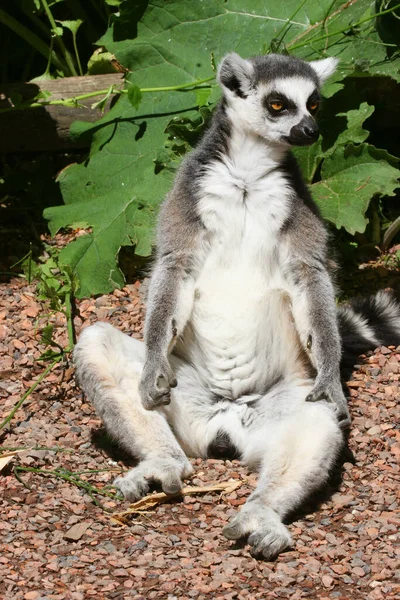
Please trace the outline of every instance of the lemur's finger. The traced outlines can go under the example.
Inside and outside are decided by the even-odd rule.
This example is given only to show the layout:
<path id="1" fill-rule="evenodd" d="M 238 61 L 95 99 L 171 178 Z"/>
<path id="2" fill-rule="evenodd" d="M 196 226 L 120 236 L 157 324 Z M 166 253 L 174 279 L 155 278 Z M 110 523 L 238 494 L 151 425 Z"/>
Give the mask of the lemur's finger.
<path id="1" fill-rule="evenodd" d="M 344 430 L 349 428 L 351 424 L 351 420 L 349 416 L 345 414 L 342 414 L 338 416 L 338 420 L 340 428 Z"/>
<path id="2" fill-rule="evenodd" d="M 329 397 L 327 393 L 321 390 L 321 391 L 317 392 L 319 391 L 314 392 L 313 390 L 306 398 L 305 401 L 308 402 L 314 402 L 321 401 L 323 400 L 328 402 L 332 402 L 331 398 Z"/>
<path id="3" fill-rule="evenodd" d="M 172 374 L 168 376 L 162 373 L 158 375 L 156 384 L 159 389 L 165 389 L 168 387 L 173 388 L 177 386 L 177 381 L 176 377 Z"/>
<path id="4" fill-rule="evenodd" d="M 157 390 L 153 398 L 154 404 L 155 405 L 157 406 L 170 404 L 171 398 L 169 389 L 165 388 L 160 389 L 162 390 Z"/>
<path id="5" fill-rule="evenodd" d="M 171 473 L 167 472 L 161 480 L 161 484 L 163 491 L 167 494 L 176 494 L 182 489 L 183 485 L 181 480 L 175 473 Z"/>

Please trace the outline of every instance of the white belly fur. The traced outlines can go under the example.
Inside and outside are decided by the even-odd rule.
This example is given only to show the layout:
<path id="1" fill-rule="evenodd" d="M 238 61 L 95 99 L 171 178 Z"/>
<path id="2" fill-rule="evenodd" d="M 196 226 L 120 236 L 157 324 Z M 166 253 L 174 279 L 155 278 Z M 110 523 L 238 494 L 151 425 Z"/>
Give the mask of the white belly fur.
<path id="1" fill-rule="evenodd" d="M 196 297 L 189 325 L 191 331 L 189 347 L 190 360 L 197 365 L 198 370 L 215 394 L 234 400 L 244 395 L 262 394 L 269 385 L 281 377 L 286 377 L 294 374 L 298 351 L 297 338 L 290 312 L 290 301 L 285 290 L 279 287 L 273 277 L 268 286 L 259 269 L 241 263 L 233 268 L 209 268 L 207 264 L 196 285 Z"/>
<path id="2" fill-rule="evenodd" d="M 203 193 L 199 204 L 200 214 L 207 231 L 206 255 L 203 267 L 195 284 L 195 300 L 188 326 L 185 332 L 183 345 L 186 356 L 197 367 L 199 374 L 212 392 L 229 399 L 262 394 L 277 379 L 294 375 L 298 367 L 298 338 L 291 318 L 290 301 L 281 273 L 281 268 L 277 242 L 279 232 L 289 212 L 289 192 L 286 180 L 280 172 L 268 170 L 268 161 L 254 173 L 249 167 L 246 178 L 241 170 L 239 178 L 237 166 L 226 159 L 211 166 L 202 186 Z"/>

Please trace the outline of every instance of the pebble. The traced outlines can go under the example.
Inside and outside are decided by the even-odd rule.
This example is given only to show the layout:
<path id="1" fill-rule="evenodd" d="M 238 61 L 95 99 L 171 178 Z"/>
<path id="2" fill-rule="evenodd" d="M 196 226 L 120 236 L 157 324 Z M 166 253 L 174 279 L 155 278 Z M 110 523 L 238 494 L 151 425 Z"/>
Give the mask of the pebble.
<path id="1" fill-rule="evenodd" d="M 64 538 L 69 541 L 76 541 L 80 540 L 82 536 L 86 533 L 87 529 L 90 527 L 90 523 L 81 522 L 74 525 L 64 534 Z"/>

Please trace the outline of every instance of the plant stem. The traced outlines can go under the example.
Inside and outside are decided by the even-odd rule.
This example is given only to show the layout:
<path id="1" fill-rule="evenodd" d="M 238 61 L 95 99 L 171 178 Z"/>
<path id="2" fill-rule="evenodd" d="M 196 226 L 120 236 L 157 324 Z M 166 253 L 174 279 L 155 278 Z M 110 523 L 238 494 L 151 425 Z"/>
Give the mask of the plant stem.
<path id="1" fill-rule="evenodd" d="M 387 250 L 391 242 L 397 233 L 399 233 L 400 229 L 400 216 L 395 219 L 395 220 L 388 228 L 385 233 L 383 237 L 383 240 L 381 246 L 382 250 L 385 251 Z"/>
<path id="2" fill-rule="evenodd" d="M 39 37 L 18 21 L 11 16 L 4 10 L 0 9 L 0 22 L 2 23 L 10 29 L 31 46 L 34 48 L 48 60 L 49 55 L 49 48 Z M 56 53 L 52 51 L 51 56 L 51 61 L 54 66 L 63 71 L 65 67 L 59 59 Z"/>
<path id="3" fill-rule="evenodd" d="M 50 76 L 51 55 L 53 54 L 54 39 L 52 36 L 50 39 L 50 50 L 49 57 L 44 74 L 45 78 L 46 77 Z"/>
<path id="4" fill-rule="evenodd" d="M 52 363 L 48 366 L 34 383 L 25 393 L 17 403 L 14 407 L 9 415 L 4 419 L 0 425 L 0 431 L 11 421 L 15 414 L 25 401 L 36 388 L 45 378 L 57 363 L 61 360 L 62 356 L 60 355 L 55 358 Z"/>
<path id="5" fill-rule="evenodd" d="M 71 483 L 85 490 L 90 493 L 96 493 L 96 494 L 119 500 L 120 498 L 118 495 L 111 492 L 108 492 L 98 488 L 84 481 L 78 477 L 75 477 L 73 472 L 67 471 L 51 470 L 47 470 L 30 467 L 26 467 L 16 466 L 13 471 L 20 472 L 30 472 L 37 473 L 43 475 L 50 476 L 62 479 Z"/>
<path id="6" fill-rule="evenodd" d="M 288 26 L 308 0 L 303 0 L 297 7 L 291 16 L 287 19 L 286 23 L 284 23 L 283 27 L 279 30 L 275 37 L 275 38 L 279 40 L 279 38 L 282 34 L 282 39 L 283 39 L 285 31 L 286 30 Z"/>
<path id="7" fill-rule="evenodd" d="M 46 39 L 50 39 L 51 33 L 47 25 L 32 11 L 32 7 L 27 3 L 20 3 L 20 8 L 27 18 L 31 20 L 36 30 L 40 30 L 44 35 Z"/>
<path id="8" fill-rule="evenodd" d="M 215 76 L 212 76 L 207 78 L 195 81 L 196 82 L 191 82 L 174 86 L 157 87 L 151 88 L 140 88 L 141 93 L 155 92 L 162 91 L 178 91 L 183 89 L 192 87 L 196 87 L 204 83 L 214 80 Z"/>
<path id="9" fill-rule="evenodd" d="M 0 114 L 16 110 L 25 110 L 30 108 L 34 108 L 46 106 L 62 106 L 77 107 L 80 101 L 109 93 L 109 88 L 80 95 L 75 97 L 58 100 L 50 100 L 41 102 L 23 103 L 16 107 L 0 109 Z M 169 86 L 149 88 L 141 88 L 141 93 L 161 92 L 170 91 L 178 91 L 190 88 L 194 88 L 199 86 L 202 84 L 213 80 L 214 76 L 184 84 L 173 86 Z M 125 89 L 113 89 L 113 94 L 127 94 L 129 90 Z"/>
<path id="10" fill-rule="evenodd" d="M 41 0 L 42 4 L 47 16 L 51 26 L 52 32 L 56 39 L 64 58 L 69 70 L 71 75 L 77 76 L 78 74 L 73 63 L 71 56 L 64 44 L 62 37 L 58 35 L 57 30 L 58 28 L 55 21 L 47 2 L 47 0 Z"/>
<path id="11" fill-rule="evenodd" d="M 74 453 L 74 450 L 70 448 L 65 448 L 57 446 L 52 447 L 42 446 L 35 446 L 30 448 L 26 448 L 25 446 L 12 447 L 8 446 L 1 446 L 0 450 L 3 451 L 10 451 L 8 452 L 19 450 L 36 450 L 34 451 L 43 450 L 47 450 L 52 451 L 58 453 L 64 453 L 62 452 L 70 453 Z"/>
<path id="12" fill-rule="evenodd" d="M 329 17 L 329 15 L 336 1 L 337 0 L 332 0 L 332 1 L 326 13 L 322 23 L 322 28 L 324 31 L 326 27 L 326 23 Z"/>
<path id="13" fill-rule="evenodd" d="M 79 71 L 80 76 L 83 76 L 83 72 L 80 59 L 76 41 L 76 33 L 72 32 L 73 42 L 74 50 Z"/>
<path id="14" fill-rule="evenodd" d="M 75 333 L 72 314 L 72 301 L 71 294 L 69 291 L 65 296 L 65 314 L 67 321 L 67 327 L 69 343 L 68 351 L 72 350 L 75 344 Z"/>
<path id="15" fill-rule="evenodd" d="M 87 6 L 87 0 L 66 0 L 66 4 L 68 5 L 69 12 L 73 14 L 75 19 L 81 19 L 85 23 L 84 34 L 88 43 L 88 44 L 92 45 L 94 39 L 97 39 L 98 33 L 96 27 L 92 24 L 93 18 L 88 14 L 87 9 L 90 13 L 90 7 Z M 104 16 L 101 12 L 100 8 L 96 5 L 96 10 L 100 13 L 102 21 L 105 21 L 105 25 L 108 25 L 107 19 L 104 19 Z M 102 0 L 103 4 L 104 0 Z"/>
<path id="16" fill-rule="evenodd" d="M 336 31 L 329 33 L 317 38 L 313 37 L 306 41 L 299 44 L 291 45 L 290 43 L 286 46 L 292 50 L 302 47 L 307 46 L 310 42 L 314 43 L 342 33 L 344 33 L 376 18 L 376 17 L 391 13 L 400 7 L 400 4 L 399 4 L 389 9 L 375 13 L 374 14 L 359 21 L 351 25 L 347 25 L 346 27 Z"/>
<path id="17" fill-rule="evenodd" d="M 32 243 L 30 243 L 30 249 L 27 253 L 26 255 L 25 255 L 20 259 L 11 265 L 11 268 L 14 268 L 19 265 L 23 262 L 28 258 L 29 258 L 31 262 L 32 256 Z M 28 283 L 30 284 L 31 282 L 29 279 Z M 31 270 L 30 268 L 29 270 Z"/>

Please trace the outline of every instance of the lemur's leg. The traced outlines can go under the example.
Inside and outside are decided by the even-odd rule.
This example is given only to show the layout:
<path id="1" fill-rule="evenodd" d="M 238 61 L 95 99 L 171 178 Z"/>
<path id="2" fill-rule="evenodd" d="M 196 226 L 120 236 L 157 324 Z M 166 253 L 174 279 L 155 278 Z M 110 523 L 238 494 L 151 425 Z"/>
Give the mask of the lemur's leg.
<path id="1" fill-rule="evenodd" d="M 138 389 L 140 374 L 143 368 L 145 351 L 144 344 L 122 333 L 107 323 L 99 323 L 84 330 L 74 351 L 74 358 L 79 382 L 89 399 L 94 402 L 95 408 L 112 437 L 128 452 L 142 461 L 124 477 L 118 478 L 115 483 L 121 490 L 126 498 L 133 500 L 145 495 L 148 490 L 150 481 L 155 480 L 160 482 L 164 491 L 171 493 L 179 491 L 182 486 L 182 479 L 190 475 L 192 468 L 184 453 L 173 434 L 162 410 L 148 411 L 143 407 Z"/>
<path id="2" fill-rule="evenodd" d="M 297 393 L 303 400 L 300 406 L 290 414 L 277 419 L 267 419 L 266 423 L 257 430 L 248 429 L 248 444 L 244 454 L 244 460 L 251 463 L 260 458 L 260 479 L 257 488 L 251 495 L 239 514 L 224 528 L 223 532 L 227 538 L 235 540 L 247 536 L 253 553 L 271 559 L 291 544 L 291 538 L 288 530 L 282 521 L 292 511 L 313 491 L 317 489 L 327 480 L 330 469 L 339 453 L 343 443 L 343 436 L 334 413 L 326 402 L 312 404 L 304 402 L 304 389 L 299 388 Z"/>

